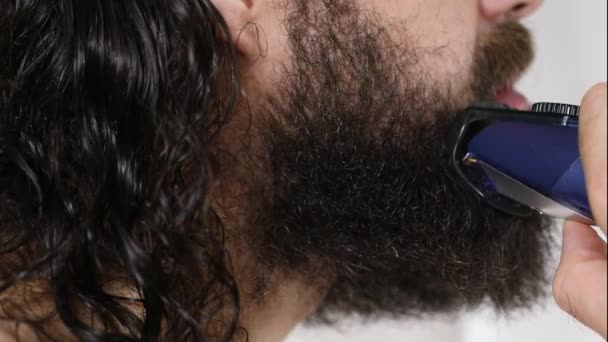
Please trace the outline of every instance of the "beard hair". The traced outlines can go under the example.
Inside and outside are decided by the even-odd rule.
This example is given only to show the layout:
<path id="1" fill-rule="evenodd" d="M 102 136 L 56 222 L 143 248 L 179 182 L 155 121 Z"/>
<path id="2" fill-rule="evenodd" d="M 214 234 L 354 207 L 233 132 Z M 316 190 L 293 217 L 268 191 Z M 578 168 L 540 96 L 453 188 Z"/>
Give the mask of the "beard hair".
<path id="1" fill-rule="evenodd" d="M 532 58 L 529 34 L 519 24 L 505 23 L 490 36 L 480 38 L 470 81 L 459 95 L 434 86 L 416 67 L 421 56 L 411 47 L 395 44 L 378 18 L 362 16 L 351 1 L 294 1 L 287 20 L 292 64 L 286 66 L 276 93 L 267 100 L 259 133 L 262 148 L 258 152 L 262 167 L 251 174 L 249 184 L 247 238 L 257 257 L 258 286 L 269 286 L 270 274 L 303 279 L 327 294 L 315 317 L 325 321 L 351 314 L 375 317 L 447 312 L 488 302 L 501 311 L 529 306 L 545 292 L 547 277 L 543 267 L 550 253 L 550 223 L 539 215 L 523 218 L 510 216 L 494 209 L 454 182 L 443 142 L 456 113 L 473 99 L 487 99 L 515 73 L 524 69 Z"/>

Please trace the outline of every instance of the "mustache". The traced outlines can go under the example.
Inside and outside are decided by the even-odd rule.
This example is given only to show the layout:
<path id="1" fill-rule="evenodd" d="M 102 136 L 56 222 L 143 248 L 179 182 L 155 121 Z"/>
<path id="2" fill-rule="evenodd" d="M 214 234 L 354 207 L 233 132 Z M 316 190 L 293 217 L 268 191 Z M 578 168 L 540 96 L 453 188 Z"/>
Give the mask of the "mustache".
<path id="1" fill-rule="evenodd" d="M 482 99 L 492 99 L 500 89 L 511 85 L 529 66 L 534 58 L 533 40 L 530 31 L 518 22 L 509 22 L 501 23 L 491 32 L 480 36 L 477 41 L 472 73 L 471 87 L 475 98 Z"/>

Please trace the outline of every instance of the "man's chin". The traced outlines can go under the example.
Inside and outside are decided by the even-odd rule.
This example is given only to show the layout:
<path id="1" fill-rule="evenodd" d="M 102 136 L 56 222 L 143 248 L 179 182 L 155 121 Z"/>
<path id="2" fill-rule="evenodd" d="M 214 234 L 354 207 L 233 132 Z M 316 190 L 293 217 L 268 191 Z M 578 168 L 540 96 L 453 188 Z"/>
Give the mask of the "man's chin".
<path id="1" fill-rule="evenodd" d="M 291 119 L 274 124 L 266 137 L 272 185 L 267 208 L 255 212 L 262 225 L 257 226 L 260 258 L 275 272 L 307 279 L 321 289 L 330 288 L 317 316 L 323 318 L 347 314 L 370 316 L 403 316 L 452 311 L 488 302 L 500 311 L 531 306 L 544 292 L 547 282 L 544 266 L 550 250 L 550 222 L 540 216 L 523 218 L 510 216 L 494 209 L 455 183 L 448 167 L 446 150 L 440 142 L 449 128 L 449 122 L 395 119 L 400 123 L 370 131 L 369 114 L 375 109 L 359 106 L 361 113 L 356 113 L 338 98 L 323 106 L 331 114 L 318 121 L 290 118 L 296 111 L 288 106 L 281 117 Z M 291 99 L 304 101 L 309 108 L 313 105 L 306 96 Z M 395 108 L 406 108 L 403 103 L 394 103 Z M 399 135 L 404 132 L 410 132 L 406 138 Z M 286 128 L 286 123 L 300 125 Z M 411 117 L 417 112 L 405 113 Z"/>

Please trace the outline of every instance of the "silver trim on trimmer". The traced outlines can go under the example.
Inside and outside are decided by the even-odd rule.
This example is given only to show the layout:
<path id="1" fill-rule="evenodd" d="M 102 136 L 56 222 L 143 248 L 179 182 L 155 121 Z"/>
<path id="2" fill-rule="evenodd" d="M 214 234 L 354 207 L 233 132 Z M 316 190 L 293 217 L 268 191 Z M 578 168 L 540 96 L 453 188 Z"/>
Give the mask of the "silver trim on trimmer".
<path id="1" fill-rule="evenodd" d="M 589 217 L 576 209 L 571 208 L 548 197 L 538 192 L 524 184 L 512 178 L 488 164 L 480 160 L 476 160 L 490 179 L 494 182 L 497 192 L 513 200 L 526 205 L 546 215 L 557 218 L 568 219 L 591 225 L 594 224 L 593 220 Z"/>

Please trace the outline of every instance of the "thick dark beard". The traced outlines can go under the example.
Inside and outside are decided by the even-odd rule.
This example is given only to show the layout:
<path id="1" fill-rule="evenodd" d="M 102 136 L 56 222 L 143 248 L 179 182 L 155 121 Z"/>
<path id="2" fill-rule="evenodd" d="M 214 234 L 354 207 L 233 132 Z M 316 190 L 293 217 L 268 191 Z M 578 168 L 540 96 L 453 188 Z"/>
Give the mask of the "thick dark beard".
<path id="1" fill-rule="evenodd" d="M 481 43 L 471 87 L 462 94 L 450 94 L 430 86 L 426 76 L 412 72 L 419 56 L 411 49 L 393 44 L 383 26 L 372 18 L 362 18 L 347 1 L 327 1 L 315 10 L 317 1 L 298 1 L 288 20 L 293 64 L 287 67 L 276 96 L 270 98 L 262 130 L 262 154 L 268 178 L 252 180 L 255 196 L 250 199 L 252 236 L 261 264 L 275 274 L 303 278 L 328 291 L 317 317 L 334 318 L 346 314 L 358 314 L 370 317 L 411 315 L 450 311 L 479 304 L 488 300 L 500 311 L 529 306 L 545 291 L 546 277 L 543 266 L 549 254 L 549 222 L 538 216 L 523 218 L 511 217 L 490 207 L 456 184 L 451 176 L 443 141 L 455 113 L 463 104 L 457 98 L 485 99 L 514 72 L 524 68 L 532 56 L 526 31 L 516 24 L 506 24 L 492 37 Z"/>

